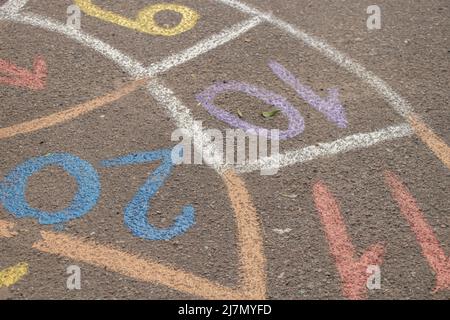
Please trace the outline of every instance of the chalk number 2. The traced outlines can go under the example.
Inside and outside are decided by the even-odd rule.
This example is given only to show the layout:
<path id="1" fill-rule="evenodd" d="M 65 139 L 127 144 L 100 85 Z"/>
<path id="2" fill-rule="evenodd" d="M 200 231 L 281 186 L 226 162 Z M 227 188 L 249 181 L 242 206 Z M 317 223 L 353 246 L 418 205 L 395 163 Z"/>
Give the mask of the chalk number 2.
<path id="1" fill-rule="evenodd" d="M 162 162 L 151 175 L 124 210 L 124 219 L 125 223 L 135 236 L 149 240 L 168 240 L 186 232 L 195 222 L 195 211 L 193 207 L 189 205 L 183 207 L 182 212 L 175 220 L 175 223 L 170 227 L 166 229 L 160 229 L 155 227 L 148 223 L 147 214 L 149 207 L 149 201 L 163 185 L 165 181 L 170 174 L 173 165 L 171 157 L 171 150 L 163 150 L 133 154 L 111 160 L 102 161 L 103 166 L 108 167 L 112 167 L 135 164 L 149 163 L 160 160 Z"/>
<path id="2" fill-rule="evenodd" d="M 64 223 L 82 217 L 95 207 L 100 196 L 100 180 L 97 172 L 91 164 L 73 155 L 65 153 L 53 153 L 48 155 L 28 160 L 15 168 L 7 175 L 0 185 L 0 201 L 8 212 L 12 213 L 17 218 L 36 218 L 40 224 L 51 225 Z M 162 161 L 160 165 L 153 171 L 147 180 L 124 209 L 124 223 L 135 236 L 148 240 L 169 240 L 184 233 L 195 224 L 195 209 L 189 205 L 183 207 L 181 214 L 177 216 L 173 225 L 165 229 L 157 228 L 148 222 L 147 213 L 150 208 L 150 202 L 169 176 L 173 167 L 170 148 L 156 151 L 132 154 L 118 158 L 101 162 L 103 167 L 113 167 Z M 25 194 L 29 178 L 48 166 L 57 166 L 62 168 L 76 180 L 78 189 L 70 205 L 66 208 L 58 212 L 47 212 L 32 207 L 28 204 Z"/>

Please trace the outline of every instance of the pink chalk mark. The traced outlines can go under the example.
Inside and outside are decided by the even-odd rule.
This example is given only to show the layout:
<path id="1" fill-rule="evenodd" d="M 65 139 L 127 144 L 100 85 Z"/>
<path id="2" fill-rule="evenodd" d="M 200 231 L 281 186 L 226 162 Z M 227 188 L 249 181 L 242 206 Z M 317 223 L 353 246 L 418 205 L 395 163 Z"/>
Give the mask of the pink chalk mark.
<path id="1" fill-rule="evenodd" d="M 47 73 L 47 66 L 45 61 L 43 57 L 39 56 L 35 58 L 32 70 L 28 70 L 24 68 L 21 68 L 5 60 L 0 59 L 0 73 L 10 75 L 0 77 L 0 84 L 4 84 L 9 85 L 20 87 L 25 87 L 34 90 L 42 90 L 45 88 Z"/>
<path id="2" fill-rule="evenodd" d="M 396 201 L 402 214 L 408 222 L 416 237 L 421 247 L 424 256 L 436 275 L 436 286 L 433 292 L 435 293 L 440 290 L 450 289 L 450 260 L 445 254 L 432 228 L 427 223 L 425 218 L 416 201 L 407 188 L 396 174 L 386 170 L 385 175 L 386 184 L 390 187 L 393 197 Z"/>
<path id="3" fill-rule="evenodd" d="M 363 299 L 367 298 L 367 282 L 368 278 L 367 269 L 368 265 L 381 265 L 385 247 L 381 244 L 372 245 L 358 260 L 356 257 L 356 251 L 346 230 L 346 226 L 339 208 L 339 204 L 323 182 L 319 181 L 315 185 L 313 189 L 316 207 L 319 213 L 327 238 L 331 253 L 335 260 L 342 282 L 342 287 L 343 295 L 348 298 L 354 300 Z"/>

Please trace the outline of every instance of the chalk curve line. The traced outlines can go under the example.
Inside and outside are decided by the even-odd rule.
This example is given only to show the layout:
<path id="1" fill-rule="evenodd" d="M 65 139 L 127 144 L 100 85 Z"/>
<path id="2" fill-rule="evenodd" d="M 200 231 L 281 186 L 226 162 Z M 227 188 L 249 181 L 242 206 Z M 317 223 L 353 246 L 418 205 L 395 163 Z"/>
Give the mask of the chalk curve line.
<path id="1" fill-rule="evenodd" d="M 46 128 L 48 128 L 75 119 L 87 113 L 96 109 L 112 103 L 133 92 L 145 85 L 148 81 L 148 79 L 142 79 L 136 80 L 127 83 L 119 88 L 102 96 L 99 96 L 93 99 L 62 111 L 53 113 L 49 115 L 38 118 L 3 128 L 0 128 L 0 140 L 13 137 L 17 135 L 29 133 Z"/>

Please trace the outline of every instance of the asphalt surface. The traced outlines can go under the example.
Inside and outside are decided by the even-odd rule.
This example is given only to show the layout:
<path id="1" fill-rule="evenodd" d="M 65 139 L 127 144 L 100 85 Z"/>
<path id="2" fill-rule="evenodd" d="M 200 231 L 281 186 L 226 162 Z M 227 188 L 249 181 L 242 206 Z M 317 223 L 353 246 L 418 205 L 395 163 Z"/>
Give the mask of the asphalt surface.
<path id="1" fill-rule="evenodd" d="M 0 59 L 30 71 L 37 56 L 45 60 L 45 77 L 33 81 L 42 85 L 41 89 L 0 82 L 0 172 L 3 179 L 0 193 L 0 275 L 0 299 L 198 299 L 207 298 L 308 299 L 450 299 L 450 166 L 449 160 L 450 42 L 450 3 L 446 0 L 424 0 L 378 1 L 382 22 L 380 30 L 367 30 L 367 8 L 373 1 L 244 0 L 251 6 L 272 15 L 230 41 L 148 78 L 133 65 L 123 67 L 130 59 L 147 68 L 253 16 L 221 1 L 176 0 L 199 15 L 192 28 L 173 36 L 150 34 L 82 13 L 80 30 L 65 36 L 67 12 L 72 0 L 28 1 L 18 12 L 0 11 Z M 178 143 L 171 140 L 172 133 L 185 123 L 186 110 L 174 110 L 174 98 L 189 110 L 193 119 L 203 121 L 203 127 L 226 131 L 231 125 L 209 114 L 196 96 L 215 83 L 230 84 L 233 80 L 248 83 L 283 96 L 299 111 L 304 120 L 304 132 L 279 143 L 282 154 L 325 143 L 339 142 L 320 155 L 308 157 L 308 149 L 273 175 L 263 176 L 258 169 L 219 171 L 208 165 L 177 165 L 152 198 L 145 217 L 154 228 L 170 228 L 184 207 L 190 204 L 195 211 L 195 222 L 169 240 L 146 239 L 133 233 L 123 216 L 129 203 L 159 165 L 158 160 L 109 168 L 102 161 L 139 153 L 171 148 Z M 46 165 L 26 179 L 22 201 L 17 197 L 19 177 L 7 178 L 13 170 L 30 159 L 54 159 L 61 153 L 73 155 L 89 163 L 98 175 L 99 195 L 90 189 L 79 199 L 74 199 L 81 186 L 62 166 Z M 324 99 L 330 88 L 337 88 L 348 126 L 339 128 L 272 72 L 267 63 L 276 61 Z M 268 120 L 260 114 L 275 107 L 242 92 L 221 94 L 215 101 L 216 106 L 260 127 L 288 129 L 288 119 L 281 113 Z M 28 132 L 18 125 L 73 108 L 118 90 L 141 78 L 148 79 L 120 98 L 73 117 L 61 115 L 60 122 Z M 142 0 L 117 1 L 95 0 L 95 5 L 130 19 L 152 3 Z M 81 216 L 59 222 L 50 217 L 48 224 L 29 214 L 24 205 L 49 214 L 61 211 L 75 202 L 84 208 L 92 201 L 92 207 Z M 81 290 L 67 289 L 67 267 L 74 265 L 81 267 Z M 156 14 L 156 24 L 170 28 L 178 25 L 182 16 L 167 11 Z M 308 43 L 289 33 L 270 19 L 279 19 L 315 38 Z M 366 288 L 368 265 L 380 266 L 380 288 Z M 106 49 L 86 40 L 86 34 L 111 46 Z M 93 178 L 82 170 L 80 179 L 92 185 Z M 338 63 L 337 51 L 353 61 Z M 376 137 L 360 136 L 386 129 Z M 111 47 L 124 54 L 112 58 Z M 412 109 L 401 113 L 403 100 Z M 60 28 L 49 31 L 49 19 Z M 0 76 L 8 76 L 0 63 Z M 373 255 L 359 259 L 369 249 Z M 328 47 L 313 48 L 320 41 Z M 390 139 L 391 131 L 403 132 Z"/>

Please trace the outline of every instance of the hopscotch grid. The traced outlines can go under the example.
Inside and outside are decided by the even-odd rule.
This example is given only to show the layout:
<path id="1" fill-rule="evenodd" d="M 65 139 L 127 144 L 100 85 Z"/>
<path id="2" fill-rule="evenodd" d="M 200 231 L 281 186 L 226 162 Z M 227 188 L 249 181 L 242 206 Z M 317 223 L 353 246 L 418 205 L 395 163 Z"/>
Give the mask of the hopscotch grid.
<path id="1" fill-rule="evenodd" d="M 65 35 L 95 50 L 119 65 L 133 77 L 152 77 L 147 88 L 152 97 L 167 109 L 176 123 L 178 128 L 186 129 L 192 137 L 201 137 L 200 146 L 195 144 L 193 148 L 203 150 L 204 162 L 220 173 L 230 169 L 229 165 L 222 165 L 223 159 L 216 158 L 212 159 L 206 156 L 217 152 L 210 152 L 216 147 L 211 143 L 204 143 L 207 138 L 201 128 L 197 127 L 191 112 L 160 79 L 156 79 L 155 76 L 196 58 L 232 40 L 236 39 L 241 35 L 266 21 L 282 29 L 279 25 L 273 22 L 274 16 L 265 13 L 234 0 L 214 0 L 235 8 L 252 16 L 250 18 L 230 27 L 223 29 L 219 34 L 215 34 L 180 52 L 166 57 L 159 62 L 152 64 L 146 68 L 139 62 L 99 39 L 92 36 L 82 31 L 76 30 L 46 17 L 31 13 L 3 12 L 3 18 L 35 26 Z M 324 146 L 329 146 L 328 153 L 326 147 L 319 147 L 323 152 L 318 152 L 316 157 L 303 161 L 291 161 L 286 157 L 290 156 L 293 159 L 317 146 L 310 146 L 288 152 L 278 157 L 282 160 L 276 167 L 282 167 L 340 153 L 369 147 L 382 142 L 409 136 L 413 134 L 411 127 L 407 124 L 402 124 L 404 132 L 400 134 L 390 133 L 384 138 L 372 143 L 365 141 L 339 152 L 332 149 L 342 141 L 351 141 L 359 135 L 365 136 L 375 135 L 379 132 L 387 132 L 395 126 L 385 128 L 369 133 L 357 133 L 332 142 L 320 144 Z M 241 172 L 251 172 L 257 170 L 274 168 L 269 164 L 274 162 L 274 157 L 260 159 L 257 163 L 252 163 L 245 165 L 231 166 Z M 363 77 L 362 73 L 368 74 L 375 79 L 374 83 L 388 85 L 358 64 L 356 75 Z M 333 60 L 339 64 L 354 64 L 352 60 L 340 53 Z M 327 51 L 330 55 L 335 53 L 332 48 L 318 40 L 321 49 Z M 299 30 L 282 21 L 288 29 L 292 29 L 290 33 L 294 33 Z M 398 101 L 399 96 L 394 93 L 394 99 L 386 99 L 390 102 Z M 300 38 L 307 37 L 313 39 L 308 35 L 302 32 Z"/>
<path id="2" fill-rule="evenodd" d="M 381 92 L 386 98 L 403 117 L 407 117 L 412 110 L 407 102 L 397 94 L 383 81 L 360 65 L 355 63 L 344 55 L 336 55 L 336 51 L 319 41 L 322 46 L 316 46 L 323 53 L 327 52 L 334 57 L 333 61 L 337 62 L 341 66 L 345 66 L 372 86 L 380 93 L 380 88 L 387 89 L 387 93 Z M 168 110 L 172 113 L 178 127 L 182 128 L 187 124 L 194 122 L 190 109 L 184 106 L 180 100 L 176 97 L 172 90 L 166 87 L 163 82 L 154 78 L 149 81 L 148 89 L 151 95 Z M 72 38 L 83 44 L 95 49 L 102 54 L 128 71 L 130 75 L 138 77 L 143 75 L 131 69 L 134 61 L 129 57 L 100 40 L 83 33 L 72 34 Z M 196 55 L 195 45 L 190 52 L 188 48 L 180 53 L 180 57 L 184 57 L 184 61 L 178 63 L 170 56 L 158 64 L 145 68 L 137 61 L 138 70 L 148 75 L 150 72 L 153 76 L 161 72 L 167 71 L 176 66 L 191 60 L 215 48 L 215 46 Z M 358 147 L 367 148 L 376 143 L 414 134 L 412 128 L 409 124 L 405 123 L 376 131 L 367 134 L 385 136 L 380 141 L 364 142 Z M 318 146 L 311 146 L 298 150 L 293 151 L 297 156 L 302 153 L 310 156 L 312 160 L 322 156 L 314 154 L 314 147 L 325 150 L 323 156 L 328 156 L 349 151 L 336 148 L 341 142 L 353 139 L 359 135 L 364 136 L 366 134 L 360 133 L 329 143 L 323 143 Z M 16 19 L 17 22 L 23 22 L 70 36 L 70 32 L 61 25 L 56 24 L 56 29 L 49 28 L 49 20 L 41 17 L 41 24 L 31 23 L 25 19 L 25 15 L 21 15 L 25 20 Z M 261 23 L 260 18 L 269 21 L 272 17 L 271 15 L 258 13 L 257 17 L 246 20 L 251 26 L 253 20 L 257 26 Z M 16 10 L 11 9 L 3 10 L 3 13 L 10 17 L 17 14 L 21 7 Z M 248 166 L 240 167 L 241 172 L 248 172 L 260 169 L 260 168 L 253 169 Z M 29 0 L 9 0 L 7 4 L 21 3 L 26 4 Z M 240 1 L 228 0 L 215 0 L 223 3 L 240 4 Z M 191 124 L 191 134 L 204 134 Z M 283 23 L 294 31 L 298 30 L 279 19 L 278 23 Z M 385 139 L 389 134 L 393 135 L 398 134 L 391 139 Z M 128 64 L 116 59 L 124 57 Z M 2 19 L 3 6 L 0 10 L 0 20 Z M 217 164 L 215 159 L 211 159 L 212 164 Z M 290 164 L 300 163 L 305 161 L 296 161 Z M 115 53 L 108 52 L 108 48 L 112 49 Z M 263 163 L 269 161 L 271 159 L 263 159 Z M 178 113 L 187 111 L 184 116 Z M 222 173 L 220 167 L 215 169 Z M 209 43 L 206 38 L 203 43 Z M 309 37 L 306 33 L 302 35 Z M 101 50 L 97 50 L 96 46 Z"/>

